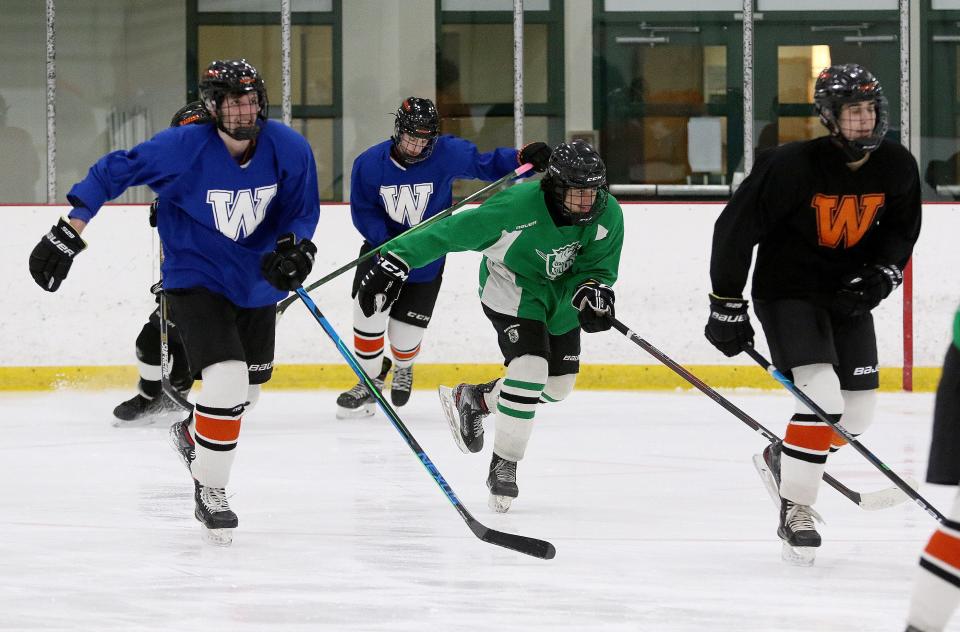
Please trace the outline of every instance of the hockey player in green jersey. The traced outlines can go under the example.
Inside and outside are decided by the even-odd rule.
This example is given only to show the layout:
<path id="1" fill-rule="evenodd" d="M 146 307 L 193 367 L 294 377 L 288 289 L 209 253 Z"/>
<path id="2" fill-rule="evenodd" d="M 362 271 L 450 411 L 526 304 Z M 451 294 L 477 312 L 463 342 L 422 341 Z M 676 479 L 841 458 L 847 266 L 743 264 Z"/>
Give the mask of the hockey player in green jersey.
<path id="1" fill-rule="evenodd" d="M 409 271 L 456 250 L 483 252 L 479 278 L 479 293 L 484 313 L 496 329 L 507 376 L 485 384 L 440 388 L 441 402 L 459 448 L 465 452 L 479 452 L 483 445 L 483 419 L 495 410 L 495 438 L 487 485 L 491 492 L 490 507 L 504 513 L 518 494 L 515 468 L 524 455 L 538 404 L 563 400 L 572 391 L 579 368 L 580 331 L 593 332 L 609 330 L 614 312 L 614 293 L 611 288 L 617 277 L 623 238 L 623 216 L 618 202 L 608 194 L 605 165 L 596 151 L 583 140 L 560 144 L 554 149 L 542 181 L 519 184 L 490 198 L 478 209 L 453 216 L 427 228 L 396 239 L 361 281 L 358 296 L 361 309 L 368 315 L 388 308 L 398 295 Z"/>

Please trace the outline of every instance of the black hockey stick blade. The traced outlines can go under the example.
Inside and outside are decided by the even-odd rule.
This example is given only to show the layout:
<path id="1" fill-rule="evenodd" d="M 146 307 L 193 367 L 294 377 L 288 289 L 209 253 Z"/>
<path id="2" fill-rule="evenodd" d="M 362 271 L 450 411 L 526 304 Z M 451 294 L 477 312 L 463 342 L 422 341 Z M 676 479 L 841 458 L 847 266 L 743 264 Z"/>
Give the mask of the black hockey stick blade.
<path id="1" fill-rule="evenodd" d="M 540 559 L 549 560 L 555 558 L 556 552 L 555 546 L 546 541 L 530 537 L 507 533 L 489 528 L 470 516 L 467 522 L 470 529 L 480 540 Z"/>

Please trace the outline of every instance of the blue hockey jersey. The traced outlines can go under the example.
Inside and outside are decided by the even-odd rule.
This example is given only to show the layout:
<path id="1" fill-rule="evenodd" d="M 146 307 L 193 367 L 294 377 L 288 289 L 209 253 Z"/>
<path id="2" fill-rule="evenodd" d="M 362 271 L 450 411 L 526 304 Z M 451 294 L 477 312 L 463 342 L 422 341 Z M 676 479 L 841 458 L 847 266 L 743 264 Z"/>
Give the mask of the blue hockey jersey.
<path id="1" fill-rule="evenodd" d="M 512 148 L 500 148 L 482 154 L 472 142 L 450 135 L 438 136 L 432 155 L 420 163 L 402 166 L 390 157 L 392 140 L 384 141 L 367 149 L 353 162 L 350 203 L 353 222 L 366 241 L 376 247 L 422 221 L 452 206 L 452 184 L 455 179 L 476 179 L 493 182 L 519 167 L 518 152 Z M 407 282 L 430 282 L 437 277 L 445 260 L 441 258 L 423 267 L 411 271 Z"/>
<path id="2" fill-rule="evenodd" d="M 319 199 L 315 161 L 310 145 L 302 135 L 276 121 L 264 121 L 257 139 L 257 146 L 251 160 L 243 167 L 231 156 L 214 125 L 189 125 L 165 130 L 129 150 L 109 153 L 92 165 L 85 179 L 72 187 L 67 198 L 75 207 L 69 216 L 89 222 L 105 202 L 122 194 L 130 186 L 147 185 L 159 196 L 158 227 L 165 257 L 162 269 L 164 288 L 171 289 L 202 287 L 223 295 L 239 307 L 259 307 L 275 303 L 287 295 L 269 285 L 260 272 L 260 257 L 274 249 L 277 237 L 290 231 L 299 238 L 312 238 L 319 218 Z"/>

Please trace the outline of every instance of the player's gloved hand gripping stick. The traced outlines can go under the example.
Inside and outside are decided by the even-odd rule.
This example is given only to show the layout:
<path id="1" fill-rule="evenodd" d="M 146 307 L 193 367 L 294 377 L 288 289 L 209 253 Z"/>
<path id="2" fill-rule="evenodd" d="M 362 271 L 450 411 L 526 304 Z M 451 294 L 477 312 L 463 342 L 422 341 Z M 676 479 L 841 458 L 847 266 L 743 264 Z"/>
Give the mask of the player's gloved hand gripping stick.
<path id="1" fill-rule="evenodd" d="M 534 165 L 530 163 L 523 163 L 516 169 L 465 198 L 456 204 L 405 231 L 403 235 L 419 230 L 438 221 L 452 214 L 467 204 L 471 203 L 479 197 L 511 179 L 524 174 L 533 169 Z M 392 238 L 380 246 L 369 251 L 352 261 L 344 265 L 304 288 L 307 292 L 311 291 L 332 280 L 344 272 L 354 268 L 364 261 L 388 247 L 393 242 Z M 297 296 L 291 295 L 278 303 L 277 310 L 277 318 L 281 316 L 291 304 L 297 300 Z"/>

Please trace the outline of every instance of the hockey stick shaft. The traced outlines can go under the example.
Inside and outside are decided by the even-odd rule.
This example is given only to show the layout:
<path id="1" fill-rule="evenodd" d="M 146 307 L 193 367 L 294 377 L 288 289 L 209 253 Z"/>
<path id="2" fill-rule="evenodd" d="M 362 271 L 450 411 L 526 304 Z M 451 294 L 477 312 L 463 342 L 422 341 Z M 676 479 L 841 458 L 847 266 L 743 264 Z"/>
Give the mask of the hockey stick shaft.
<path id="1" fill-rule="evenodd" d="M 516 169 L 470 195 L 454 205 L 420 223 L 413 226 L 400 235 L 389 240 L 380 246 L 372 249 L 355 259 L 305 287 L 306 291 L 309 292 L 323 285 L 375 255 L 384 248 L 388 246 L 396 239 L 422 229 L 451 215 L 457 210 L 470 203 L 482 195 L 511 179 L 530 171 L 534 166 L 530 163 L 524 163 Z M 281 316 L 291 304 L 298 299 L 294 294 L 277 303 L 277 317 Z"/>
<path id="2" fill-rule="evenodd" d="M 772 444 L 780 441 L 779 437 L 689 371 L 631 330 L 620 321 L 614 318 L 612 322 L 615 329 L 646 351 L 689 383 L 765 438 Z M 825 472 L 823 478 L 828 484 L 854 503 L 861 504 L 862 497 L 860 493 L 849 488 L 829 474 Z"/>
<path id="3" fill-rule="evenodd" d="M 172 369 L 169 352 L 168 309 L 166 296 L 162 286 L 162 272 L 160 279 L 159 304 L 160 340 L 161 380 L 161 389 L 170 399 L 185 411 L 192 412 L 193 406 L 187 399 L 183 397 L 177 389 L 173 388 L 170 377 Z M 164 259 L 162 240 L 159 244 L 159 258 L 162 269 Z"/>
<path id="4" fill-rule="evenodd" d="M 453 490 L 373 382 L 327 320 L 303 286 L 296 289 L 296 294 L 303 302 L 331 340 L 352 370 L 364 384 L 381 409 L 394 426 L 474 534 L 483 541 L 542 559 L 552 559 L 556 553 L 555 547 L 547 541 L 494 530 L 479 523 L 462 504 Z"/>
<path id="5" fill-rule="evenodd" d="M 172 368 L 170 363 L 167 300 L 162 289 L 159 296 L 160 302 L 160 331 L 161 347 L 160 351 L 161 365 L 161 387 L 163 392 L 180 407 L 189 413 L 193 410 L 193 405 L 185 398 L 172 385 L 170 376 Z"/>
<path id="6" fill-rule="evenodd" d="M 939 511 L 888 466 L 857 440 L 857 438 L 840 425 L 834 422 L 826 412 L 761 354 L 755 350 L 751 345 L 744 350 L 754 361 L 766 370 L 782 385 L 810 410 L 814 413 L 819 420 L 827 424 L 868 461 L 878 469 L 905 494 L 914 501 L 926 512 L 940 522 L 945 520 L 944 515 Z"/>

